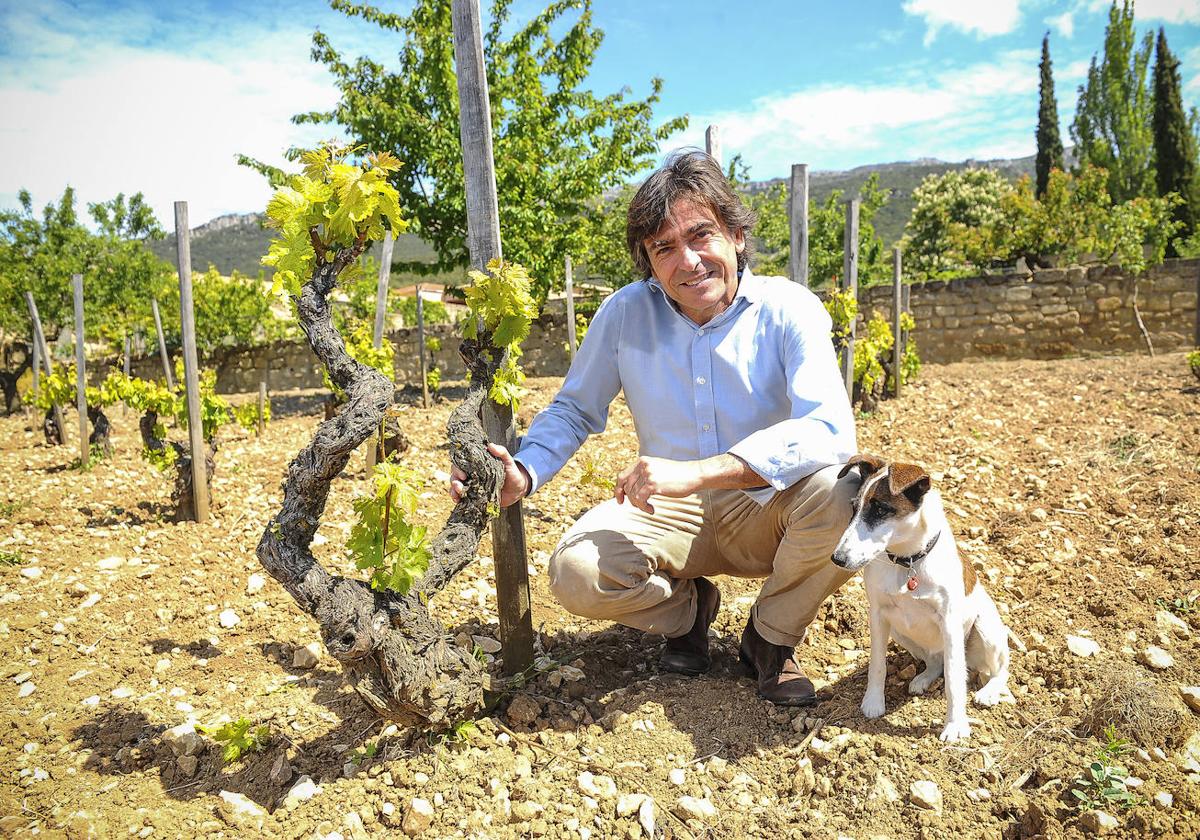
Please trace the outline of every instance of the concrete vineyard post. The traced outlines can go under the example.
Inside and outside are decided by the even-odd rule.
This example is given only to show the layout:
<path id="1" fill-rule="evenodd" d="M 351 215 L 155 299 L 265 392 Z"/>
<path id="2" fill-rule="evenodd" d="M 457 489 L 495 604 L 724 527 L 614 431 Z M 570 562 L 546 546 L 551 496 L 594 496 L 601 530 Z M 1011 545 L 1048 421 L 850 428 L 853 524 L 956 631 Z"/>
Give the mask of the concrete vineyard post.
<path id="1" fill-rule="evenodd" d="M 793 164 L 791 171 L 789 198 L 790 252 L 789 259 L 790 278 L 804 286 L 809 286 L 809 246 L 808 213 L 809 176 L 807 164 Z"/>
<path id="2" fill-rule="evenodd" d="M 80 439 L 80 469 L 86 468 L 90 455 L 86 393 L 86 381 L 84 335 L 83 288 L 82 274 L 73 274 L 72 279 L 75 330 L 76 384 L 76 393 Z"/>
<path id="3" fill-rule="evenodd" d="M 893 251 L 893 334 L 894 338 L 893 355 L 893 370 L 894 374 L 893 395 L 899 399 L 902 387 L 901 376 L 901 364 L 903 353 L 901 321 L 902 311 L 902 260 L 900 247 L 896 246 Z"/>
<path id="4" fill-rule="evenodd" d="M 705 136 L 706 152 L 715 160 L 718 166 L 723 168 L 722 152 L 721 147 L 719 125 L 712 124 L 706 127 Z"/>
<path id="5" fill-rule="evenodd" d="M 574 361 L 577 347 L 573 286 L 573 267 L 571 255 L 566 255 L 565 260 L 565 276 L 564 280 L 565 292 L 566 318 L 568 345 L 568 360 L 570 365 Z"/>

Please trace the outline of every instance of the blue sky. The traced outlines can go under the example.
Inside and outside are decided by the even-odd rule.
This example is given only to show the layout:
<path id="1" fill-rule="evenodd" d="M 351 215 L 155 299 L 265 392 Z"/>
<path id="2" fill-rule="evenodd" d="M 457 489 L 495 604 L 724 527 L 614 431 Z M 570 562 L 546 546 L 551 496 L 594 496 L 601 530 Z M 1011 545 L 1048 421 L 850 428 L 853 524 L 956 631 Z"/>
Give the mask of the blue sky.
<path id="1" fill-rule="evenodd" d="M 691 127 L 663 146 L 702 145 L 705 125 L 719 124 L 724 154 L 742 153 L 755 179 L 784 176 L 794 162 L 829 170 L 925 156 L 957 161 L 1033 154 L 1041 34 L 1049 30 L 1064 141 L 1087 62 L 1102 46 L 1107 0 L 744 0 L 738 1 L 594 0 L 594 21 L 607 33 L 588 83 L 603 94 L 628 85 L 635 96 L 644 96 L 654 75 L 665 81 L 657 119 L 688 113 Z M 308 58 L 311 32 L 320 27 L 347 55 L 368 54 L 386 62 L 395 49 L 391 34 L 333 11 L 321 0 L 196 1 L 186 4 L 121 0 L 0 1 L 0 207 L 14 207 L 18 189 L 29 188 L 38 207 L 73 185 L 83 204 L 141 190 L 168 227 L 174 199 L 188 199 L 192 225 L 224 213 L 260 210 L 269 194 L 261 177 L 233 163 L 238 151 L 280 164 L 285 147 L 314 143 L 330 130 L 290 125 L 291 114 L 332 106 L 337 96 L 326 71 Z M 1141 0 L 1135 4 L 1139 33 L 1163 26 L 1181 64 L 1186 105 L 1200 105 L 1200 0 Z M 513 0 L 513 19 L 519 23 L 543 8 L 547 0 Z M 380 7 L 401 10 L 412 2 L 385 2 Z"/>

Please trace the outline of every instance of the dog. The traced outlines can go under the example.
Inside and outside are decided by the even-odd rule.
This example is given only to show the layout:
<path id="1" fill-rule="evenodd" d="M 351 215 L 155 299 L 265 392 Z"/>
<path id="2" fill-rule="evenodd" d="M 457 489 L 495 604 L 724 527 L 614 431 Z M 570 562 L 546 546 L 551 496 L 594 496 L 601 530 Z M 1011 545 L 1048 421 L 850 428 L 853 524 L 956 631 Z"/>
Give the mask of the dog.
<path id="1" fill-rule="evenodd" d="M 939 496 L 924 468 L 910 464 L 889 464 L 870 455 L 853 456 L 838 477 L 857 469 L 862 477 L 851 520 L 832 555 L 832 563 L 850 571 L 862 569 L 870 610 L 871 648 L 867 686 L 861 709 L 867 719 L 879 718 L 885 711 L 886 650 L 891 637 L 925 665 L 908 685 L 909 694 L 922 695 L 943 672 L 948 708 L 940 740 L 953 741 L 970 736 L 970 726 L 966 711 L 968 668 L 980 676 L 983 686 L 974 694 L 975 703 L 986 706 L 1015 701 L 1008 687 L 1009 665 L 1008 630 L 991 598 L 977 580 L 971 564 L 961 560 Z"/>

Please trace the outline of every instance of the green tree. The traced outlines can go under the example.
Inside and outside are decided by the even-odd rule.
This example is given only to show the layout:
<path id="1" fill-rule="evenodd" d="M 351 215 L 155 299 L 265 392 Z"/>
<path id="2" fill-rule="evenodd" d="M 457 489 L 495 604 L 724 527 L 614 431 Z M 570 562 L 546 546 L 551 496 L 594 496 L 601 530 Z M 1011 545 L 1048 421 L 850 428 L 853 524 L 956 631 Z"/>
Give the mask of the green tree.
<path id="1" fill-rule="evenodd" d="M 1180 89 L 1179 59 L 1170 51 L 1164 31 L 1160 27 L 1156 47 L 1156 59 L 1153 72 L 1153 129 L 1158 195 L 1162 197 L 1174 193 L 1183 199 L 1175 208 L 1173 218 L 1180 226 L 1180 238 L 1188 238 L 1195 233 L 1198 199 L 1196 187 L 1197 161 L 1196 141 L 1183 107 Z M 1179 256 L 1173 241 L 1168 247 L 1168 256 Z"/>
<path id="2" fill-rule="evenodd" d="M 1036 168 L 1036 194 L 1039 199 L 1045 194 L 1051 170 L 1056 169 L 1063 169 L 1063 148 L 1060 136 L 1051 60 L 1048 43 L 1049 33 L 1044 36 L 1042 47 L 1042 58 L 1039 66 L 1040 72 L 1038 124 L 1036 134 L 1037 145 Z"/>
<path id="3" fill-rule="evenodd" d="M 1014 192 L 1014 187 L 999 172 L 989 169 L 968 168 L 927 176 L 913 192 L 914 208 L 906 229 L 905 248 L 908 266 L 919 276 L 934 278 L 960 274 L 987 252 L 999 246 L 992 242 L 976 243 L 963 235 L 971 231 L 1001 231 L 997 224 L 1005 219 L 1001 202 Z"/>
<path id="4" fill-rule="evenodd" d="M 618 288 L 641 279 L 634 265 L 627 245 L 626 230 L 628 208 L 637 187 L 630 183 L 611 196 L 594 198 L 587 203 L 585 222 L 589 229 L 585 238 L 586 248 L 577 261 L 587 276 L 601 278 L 605 284 Z"/>
<path id="5" fill-rule="evenodd" d="M 583 223 L 589 200 L 622 183 L 648 165 L 660 142 L 686 125 L 686 118 L 676 118 L 656 128 L 652 124 L 652 108 L 659 98 L 661 80 L 654 78 L 648 98 L 627 100 L 627 89 L 601 97 L 582 87 L 604 33 L 593 25 L 590 0 L 557 0 L 505 38 L 512 0 L 493 0 L 490 25 L 483 37 L 490 98 L 495 167 L 505 257 L 528 266 L 539 300 L 560 283 L 565 255 L 585 253 L 596 226 Z M 418 0 L 409 13 L 388 13 L 366 3 L 332 0 L 334 9 L 373 23 L 404 38 L 394 70 L 367 58 L 347 62 L 322 31 L 314 33 L 312 57 L 330 69 L 343 96 L 330 111 L 297 115 L 296 123 L 337 124 L 357 143 L 393 153 L 406 164 L 389 177 L 413 230 L 434 247 L 438 259 L 432 263 L 396 263 L 396 270 L 427 274 L 462 268 L 467 264 L 465 207 L 452 36 L 450 0 Z M 574 22 L 567 20 L 568 10 L 580 9 Z"/>
<path id="6" fill-rule="evenodd" d="M 275 299 L 265 293 L 264 279 L 248 277 L 235 270 L 229 275 L 223 275 L 211 264 L 207 271 L 193 273 L 193 300 L 197 350 L 201 357 L 207 359 L 222 348 L 255 346 L 297 333 L 290 322 L 274 313 Z M 178 285 L 174 284 L 168 293 L 160 299 L 168 340 L 176 347 L 179 343 L 179 300 Z"/>
<path id="7" fill-rule="evenodd" d="M 1135 197 L 1153 195 L 1155 185 L 1151 93 L 1147 75 L 1154 37 L 1148 32 L 1139 44 L 1135 45 L 1133 0 L 1124 0 L 1120 8 L 1115 0 L 1110 8 L 1102 61 L 1093 56 L 1085 84 L 1080 86 L 1076 113 L 1071 128 L 1079 170 L 1089 164 L 1108 170 L 1108 192 L 1114 201 L 1123 202 Z"/>

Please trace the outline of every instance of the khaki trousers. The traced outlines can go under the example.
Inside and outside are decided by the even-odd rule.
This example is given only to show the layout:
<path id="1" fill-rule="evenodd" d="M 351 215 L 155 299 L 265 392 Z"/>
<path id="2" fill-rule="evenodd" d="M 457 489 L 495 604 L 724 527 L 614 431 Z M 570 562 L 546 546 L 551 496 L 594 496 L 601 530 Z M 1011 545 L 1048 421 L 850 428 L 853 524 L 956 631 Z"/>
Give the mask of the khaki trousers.
<path id="1" fill-rule="evenodd" d="M 550 559 L 550 588 L 566 610 L 587 618 L 610 620 L 652 633 L 676 638 L 691 629 L 698 609 L 694 578 L 721 574 L 766 579 L 751 614 L 759 634 L 772 644 L 794 646 L 800 642 L 821 604 L 853 574 L 834 565 L 830 557 L 851 517 L 851 503 L 861 481 L 855 471 L 838 480 L 839 465 L 825 468 L 777 494 L 764 507 L 738 490 L 713 490 L 682 498 L 651 497 L 654 515 L 610 499 L 590 510 L 567 531 Z"/>

